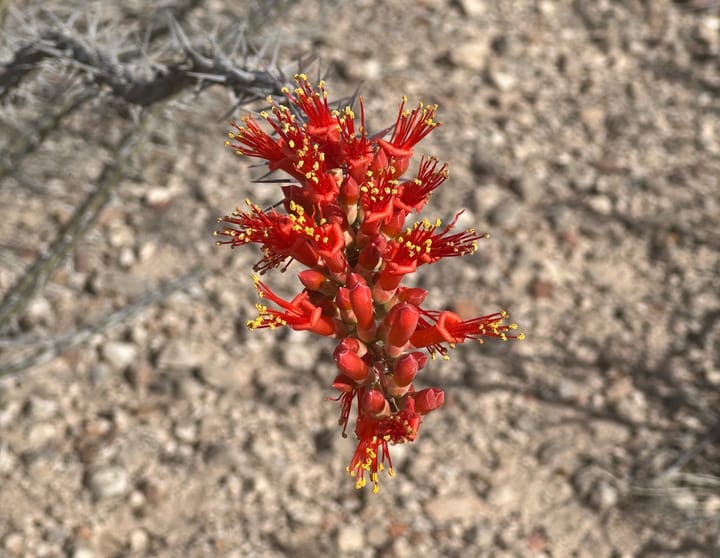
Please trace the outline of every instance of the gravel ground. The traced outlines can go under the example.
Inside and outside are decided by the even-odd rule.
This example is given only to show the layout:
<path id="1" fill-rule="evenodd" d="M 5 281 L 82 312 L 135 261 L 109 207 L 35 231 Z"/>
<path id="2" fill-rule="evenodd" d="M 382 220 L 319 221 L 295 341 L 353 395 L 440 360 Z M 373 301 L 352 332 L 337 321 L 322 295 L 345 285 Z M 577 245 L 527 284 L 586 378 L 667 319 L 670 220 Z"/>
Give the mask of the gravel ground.
<path id="1" fill-rule="evenodd" d="M 445 220 L 464 207 L 463 224 L 493 233 L 475 255 L 443 262 L 417 274 L 417 285 L 430 290 L 429 306 L 478 314 L 506 308 L 528 337 L 522 343 L 465 345 L 423 370 L 426 383 L 446 389 L 446 407 L 429 417 L 416 443 L 394 449 L 397 477 L 383 479 L 380 494 L 355 489 L 345 469 L 355 446 L 340 436 L 332 390 L 332 342 L 289 331 L 246 331 L 244 322 L 255 315 L 250 265 L 260 256 L 251 248 L 232 250 L 213 246 L 215 219 L 250 197 L 261 206 L 277 200 L 276 186 L 249 184 L 258 171 L 223 147 L 229 102 L 222 88 L 211 88 L 166 110 L 101 219 L 27 309 L 13 338 L 0 343 L 0 363 L 12 359 L 20 344 L 56 337 L 103 318 L 144 293 L 199 266 L 208 274 L 106 333 L 95 334 L 47 362 L 0 381 L 0 556 L 134 557 L 155 556 L 541 557 L 720 556 L 720 4 L 708 1 L 435 0 L 328 3 L 300 0 L 262 33 L 279 37 L 283 61 L 312 52 L 328 71 L 331 95 L 340 99 L 362 86 L 369 128 L 378 130 L 392 120 L 401 97 L 439 104 L 442 125 L 416 150 L 451 162 L 451 176 L 425 211 Z M 133 115 L 113 101 L 77 115 L 0 183 L 0 294 L 11 287 L 93 185 Z M 29 121 L 16 100 L 0 106 L 0 146 L 8 146 Z M 193 11 L 187 25 L 204 26 L 242 12 L 242 4 L 215 1 Z M 297 284 L 293 268 L 266 278 L 280 292 Z M 30 85 L 36 104 L 52 103 L 39 84 Z M 0 37 L 0 63 L 12 56 Z"/>

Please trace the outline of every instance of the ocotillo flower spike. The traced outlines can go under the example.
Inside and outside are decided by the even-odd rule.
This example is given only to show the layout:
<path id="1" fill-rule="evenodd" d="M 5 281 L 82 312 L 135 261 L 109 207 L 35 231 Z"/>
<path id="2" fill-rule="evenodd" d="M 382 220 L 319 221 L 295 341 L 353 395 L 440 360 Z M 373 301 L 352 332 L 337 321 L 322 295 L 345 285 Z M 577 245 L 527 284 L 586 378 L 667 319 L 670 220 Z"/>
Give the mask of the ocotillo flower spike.
<path id="1" fill-rule="evenodd" d="M 407 178 L 416 144 L 440 125 L 435 119 L 437 106 L 420 104 L 409 110 L 403 97 L 395 122 L 385 134 L 369 135 L 365 127 L 364 103 L 359 99 L 359 116 L 350 108 L 331 110 L 324 82 L 315 87 L 300 73 L 295 90 L 285 89 L 285 105 L 268 98 L 270 108 L 260 113 L 267 130 L 251 115 L 234 124 L 227 143 L 237 154 L 266 160 L 269 171 L 286 172 L 294 183 L 281 187 L 282 201 L 265 210 L 247 200 L 247 208 L 218 219 L 224 227 L 215 233 L 219 243 L 234 247 L 252 243 L 261 245 L 263 255 L 253 268 L 261 275 L 279 266 L 284 271 L 294 261 L 305 267 L 298 275 L 302 290 L 290 301 L 280 298 L 257 276 L 253 276 L 259 297 L 258 316 L 246 323 L 252 329 L 286 326 L 339 340 L 333 355 L 339 373 L 331 382 L 341 406 L 339 422 L 345 437 L 354 407 L 356 411 L 354 433 L 359 443 L 347 469 L 360 489 L 370 480 L 377 493 L 381 470 L 393 474 L 390 445 L 415 441 L 424 416 L 444 405 L 444 391 L 435 387 L 418 390 L 413 386 L 429 358 L 420 349 L 447 358 L 448 349 L 467 340 L 494 337 L 503 340 L 524 338 L 503 311 L 467 320 L 452 312 L 422 309 L 427 290 L 401 286 L 403 279 L 421 266 L 447 258 L 472 254 L 487 234 L 470 229 L 458 233 L 453 230 L 461 211 L 444 228 L 439 220 L 415 219 L 408 225 L 408 218 L 424 209 L 432 193 L 448 179 L 448 165 L 432 157 L 421 157 L 416 174 Z"/>

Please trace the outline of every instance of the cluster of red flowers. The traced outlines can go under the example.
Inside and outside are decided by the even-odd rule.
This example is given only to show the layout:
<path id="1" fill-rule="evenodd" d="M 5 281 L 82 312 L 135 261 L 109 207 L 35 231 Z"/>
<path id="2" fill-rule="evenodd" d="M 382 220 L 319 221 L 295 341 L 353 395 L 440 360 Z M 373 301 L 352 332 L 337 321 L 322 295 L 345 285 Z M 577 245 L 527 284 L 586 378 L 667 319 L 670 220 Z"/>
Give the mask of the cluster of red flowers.
<path id="1" fill-rule="evenodd" d="M 233 246 L 260 243 L 264 256 L 253 268 L 261 274 L 280 265 L 284 271 L 293 259 L 308 268 L 297 275 L 304 288 L 290 301 L 281 298 L 256 276 L 255 283 L 259 296 L 273 305 L 257 304 L 259 316 L 247 324 L 252 329 L 285 326 L 339 339 L 333 356 L 340 372 L 331 385 L 339 392 L 340 420 L 345 437 L 354 403 L 357 411 L 354 431 L 359 444 L 347 469 L 361 488 L 370 478 L 375 493 L 379 487 L 378 473 L 387 466 L 390 476 L 393 472 L 388 446 L 415 440 L 423 417 L 444 404 L 444 392 L 438 388 L 415 389 L 412 383 L 429 358 L 420 348 L 447 358 L 448 348 L 469 339 L 480 340 L 484 337 L 523 338 L 511 333 L 518 326 L 506 323 L 504 311 L 465 321 L 452 311 L 432 311 L 421 307 L 428 291 L 401 286 L 402 279 L 422 265 L 434 263 L 443 258 L 474 253 L 478 240 L 488 236 L 470 229 L 460 232 L 452 231 L 458 216 L 442 229 L 440 221 L 419 220 L 405 229 L 408 215 L 421 212 L 431 194 L 448 178 L 448 166 L 431 157 L 422 157 L 415 177 L 405 179 L 415 145 L 439 125 L 434 119 L 437 107 L 420 104 L 408 110 L 404 98 L 393 126 L 375 135 L 367 134 L 361 98 L 359 120 L 351 108 L 331 110 L 323 82 L 315 89 L 304 75 L 297 75 L 295 91 L 285 90 L 285 105 L 269 99 L 270 111 L 259 113 L 269 126 L 266 132 L 251 115 L 244 118 L 242 125 L 234 123 L 228 144 L 240 155 L 266 160 L 270 171 L 283 171 L 293 178 L 282 186 L 283 200 L 275 207 L 264 210 L 248 201 L 248 208 L 218 219 L 225 224 L 218 243 Z"/>

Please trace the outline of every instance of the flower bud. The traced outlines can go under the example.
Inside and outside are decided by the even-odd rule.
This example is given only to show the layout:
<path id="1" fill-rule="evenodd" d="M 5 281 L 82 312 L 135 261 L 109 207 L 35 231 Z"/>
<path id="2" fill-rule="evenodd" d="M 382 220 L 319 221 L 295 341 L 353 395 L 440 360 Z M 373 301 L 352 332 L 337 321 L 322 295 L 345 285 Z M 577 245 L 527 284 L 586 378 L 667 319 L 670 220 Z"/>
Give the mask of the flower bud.
<path id="1" fill-rule="evenodd" d="M 345 205 L 357 205 L 359 197 L 360 189 L 358 182 L 351 176 L 347 176 L 342 183 L 340 190 L 339 201 Z"/>
<path id="2" fill-rule="evenodd" d="M 355 384 L 353 380 L 344 374 L 338 374 L 332 384 L 332 387 L 337 390 L 344 393 L 348 393 L 352 392 L 355 388 Z"/>
<path id="3" fill-rule="evenodd" d="M 315 270 L 305 270 L 298 273 L 298 277 L 302 284 L 310 291 L 322 291 L 329 281 L 325 274 Z"/>
<path id="4" fill-rule="evenodd" d="M 364 344 L 352 337 L 346 337 L 339 343 L 334 351 L 333 356 L 340 371 L 354 382 L 361 383 L 365 381 L 369 375 L 370 370 L 367 364 L 362 358 L 367 350 Z"/>
<path id="5" fill-rule="evenodd" d="M 387 345 L 397 347 L 401 347 L 406 344 L 417 327 L 419 316 L 419 312 L 416 306 L 406 303 L 402 303 L 395 306 L 388 315 L 385 321 L 390 326 L 385 340 Z"/>
<path id="6" fill-rule="evenodd" d="M 387 243 L 387 238 L 383 235 L 378 235 L 373 238 L 374 239 L 360 251 L 358 259 L 358 265 L 364 269 L 371 271 L 375 269 L 381 261 L 383 251 L 386 249 Z"/>
<path id="7" fill-rule="evenodd" d="M 397 290 L 398 301 L 403 302 L 407 302 L 416 306 L 420 306 L 426 298 L 428 291 L 420 288 L 403 287 L 399 287 Z"/>
<path id="8" fill-rule="evenodd" d="M 335 296 L 335 304 L 340 313 L 340 317 L 343 322 L 352 324 L 356 323 L 356 318 L 354 313 L 352 310 L 352 306 L 350 301 L 349 290 L 347 287 L 339 287 Z"/>
<path id="9" fill-rule="evenodd" d="M 380 230 L 388 237 L 393 238 L 401 234 L 404 228 L 407 215 L 405 211 L 395 208 L 391 217 L 384 222 Z"/>
<path id="10" fill-rule="evenodd" d="M 427 356 L 420 352 L 413 352 L 402 356 L 396 361 L 393 371 L 393 379 L 395 384 L 400 387 L 410 386 L 418 372 L 427 362 Z"/>
<path id="11" fill-rule="evenodd" d="M 353 273 L 348 276 L 349 298 L 351 306 L 357 320 L 358 327 L 366 330 L 371 328 L 375 324 L 373 303 L 371 290 L 364 279 L 359 274 Z"/>
<path id="12" fill-rule="evenodd" d="M 337 353 L 344 350 L 348 350 L 358 354 L 358 356 L 363 357 L 367 352 L 367 348 L 364 343 L 353 337 L 345 337 L 340 341 L 335 350 L 333 354 L 335 355 Z"/>
<path id="13" fill-rule="evenodd" d="M 372 389 L 365 393 L 362 399 L 362 406 L 365 413 L 373 417 L 388 416 L 390 413 L 390 409 L 389 404 L 382 392 L 378 390 Z"/>
<path id="14" fill-rule="evenodd" d="M 416 412 L 422 415 L 426 414 L 442 406 L 444 402 L 444 392 L 438 388 L 427 388 L 413 394 L 412 396 L 415 402 L 415 408 Z"/>
<path id="15" fill-rule="evenodd" d="M 402 397 L 410 391 L 412 384 L 404 386 L 401 386 L 396 383 L 394 375 L 388 375 L 386 378 L 386 384 L 385 389 L 388 394 L 392 396 L 397 398 Z"/>

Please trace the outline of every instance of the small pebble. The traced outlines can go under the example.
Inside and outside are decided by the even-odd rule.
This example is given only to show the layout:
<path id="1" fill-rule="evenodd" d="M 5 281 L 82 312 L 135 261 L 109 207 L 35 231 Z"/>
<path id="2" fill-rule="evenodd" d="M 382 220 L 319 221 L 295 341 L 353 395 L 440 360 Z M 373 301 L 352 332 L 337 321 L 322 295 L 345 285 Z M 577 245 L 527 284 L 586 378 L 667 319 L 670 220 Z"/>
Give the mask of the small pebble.
<path id="1" fill-rule="evenodd" d="M 91 473 L 89 480 L 89 488 L 97 500 L 125 495 L 129 489 L 129 481 L 127 472 L 122 467 L 115 465 L 108 465 L 97 469 Z"/>

